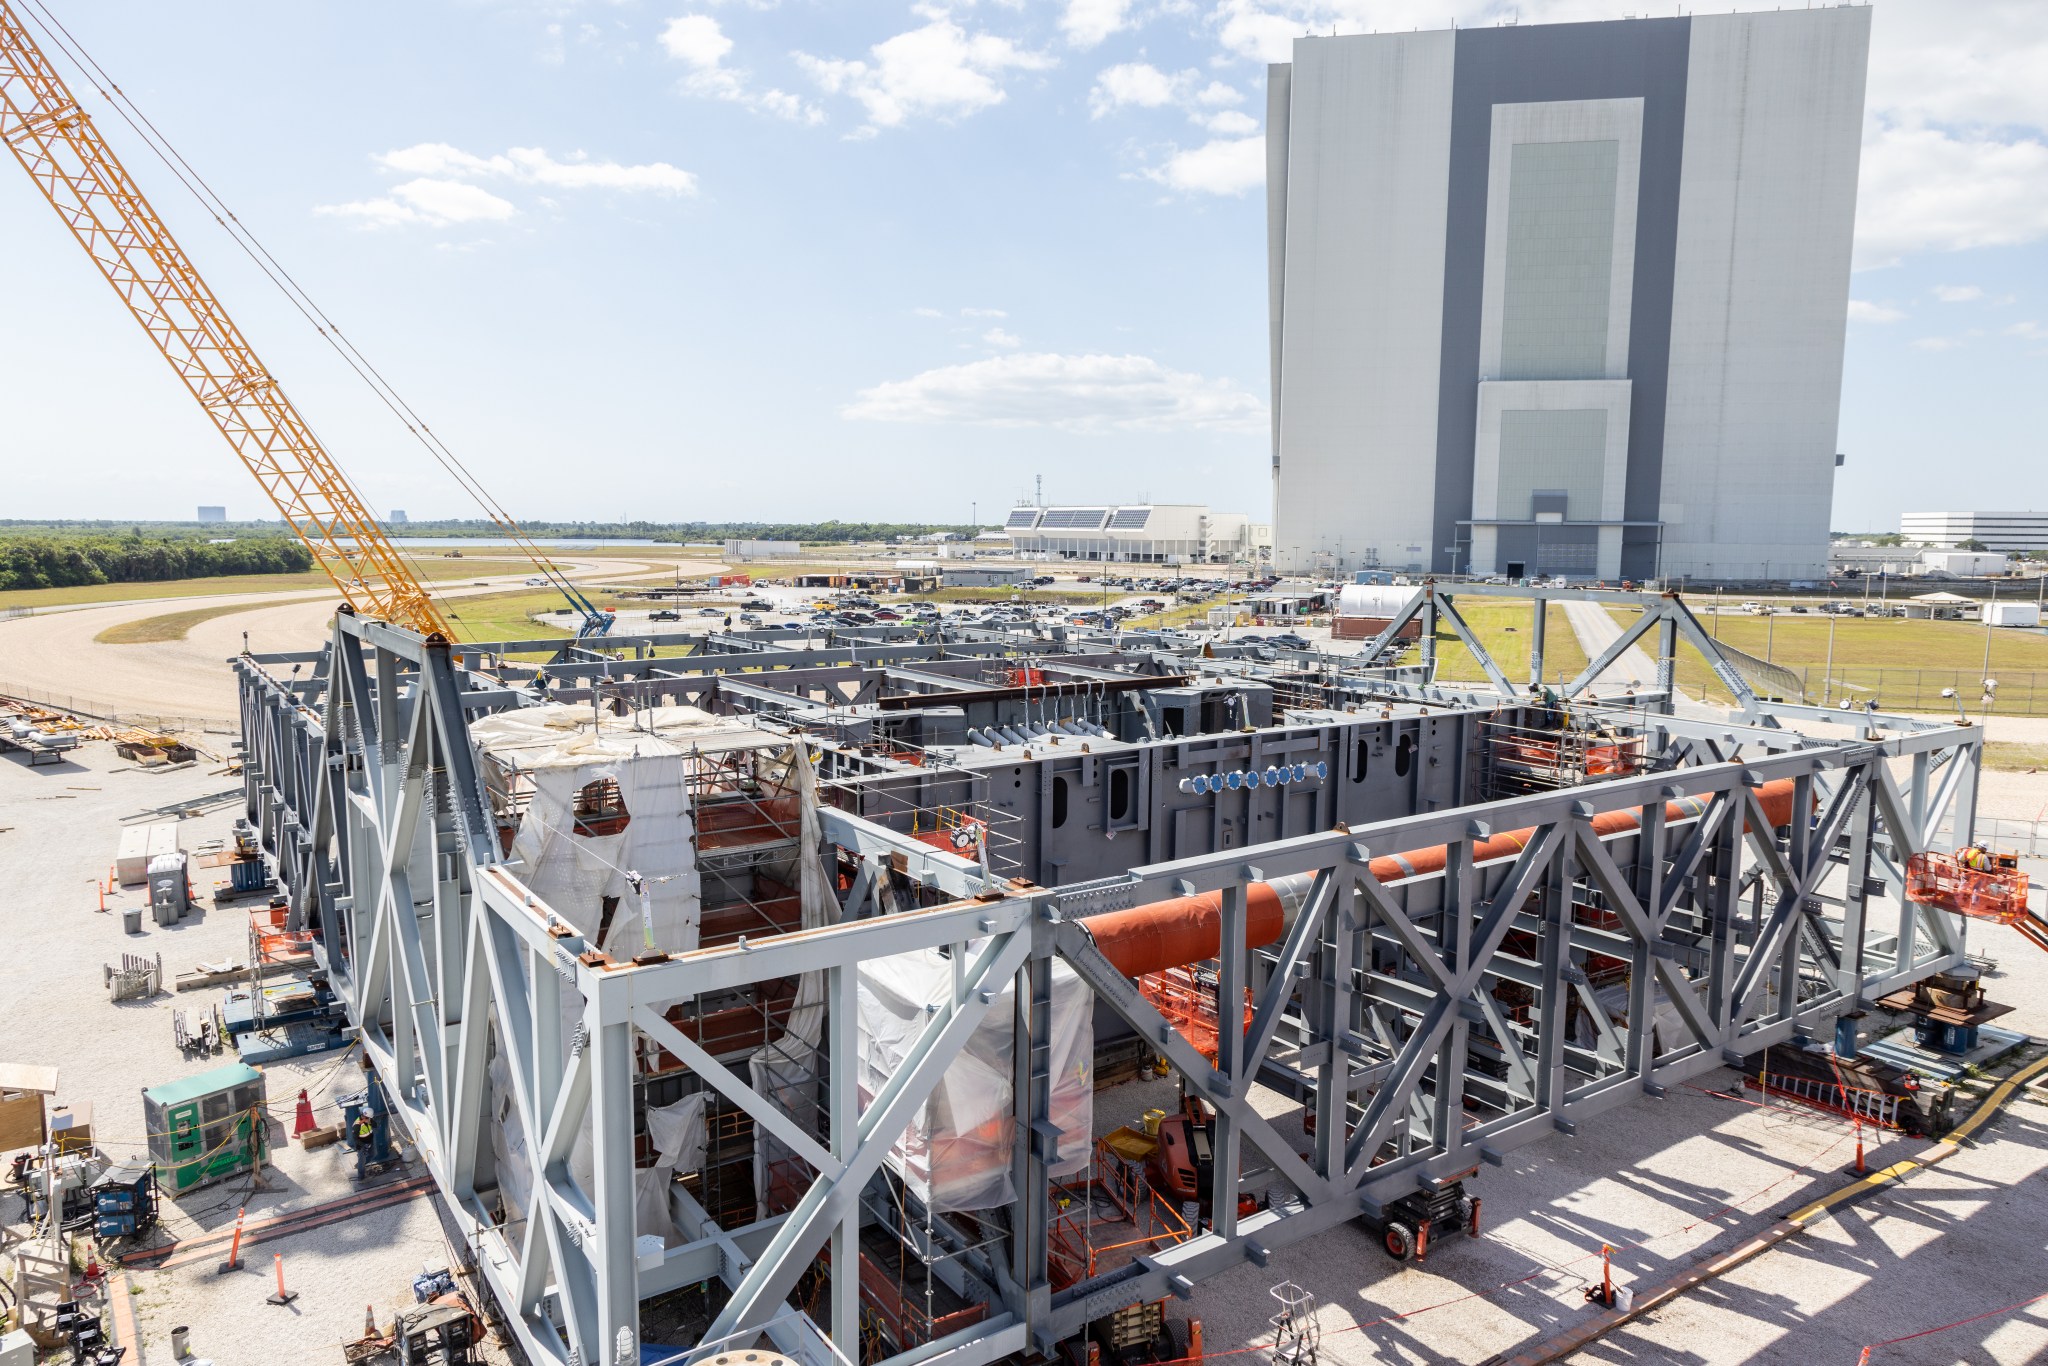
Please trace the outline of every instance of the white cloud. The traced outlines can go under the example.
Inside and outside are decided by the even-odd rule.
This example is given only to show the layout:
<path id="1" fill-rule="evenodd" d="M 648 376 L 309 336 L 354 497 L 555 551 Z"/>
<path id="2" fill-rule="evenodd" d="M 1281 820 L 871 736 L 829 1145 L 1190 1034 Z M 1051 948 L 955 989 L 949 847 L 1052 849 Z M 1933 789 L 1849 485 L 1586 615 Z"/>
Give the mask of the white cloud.
<path id="1" fill-rule="evenodd" d="M 1005 319 L 1009 316 L 1005 310 L 994 308 L 983 308 L 965 307 L 960 310 L 961 316 L 971 318 Z"/>
<path id="2" fill-rule="evenodd" d="M 861 103 L 869 119 L 864 132 L 900 126 L 913 117 L 962 118 L 1003 102 L 1007 95 L 1001 83 L 1007 72 L 1045 70 L 1054 64 L 1051 58 L 1019 47 L 1011 40 L 988 33 L 970 33 L 941 12 L 928 11 L 931 20 L 922 27 L 895 36 L 870 48 L 871 61 L 826 59 L 799 52 L 796 59 L 826 94 L 845 94 Z"/>
<path id="3" fill-rule="evenodd" d="M 690 68 L 681 85 L 685 94 L 740 104 L 785 120 L 815 125 L 824 122 L 824 111 L 816 105 L 778 88 L 755 90 L 749 70 L 723 64 L 735 47 L 714 16 L 688 13 L 670 20 L 660 33 L 660 42 L 669 56 Z"/>
<path id="4" fill-rule="evenodd" d="M 1850 322 L 1877 324 L 1883 324 L 1899 321 L 1906 316 L 1902 310 L 1889 306 L 1853 299 L 1848 302 L 1847 316 Z"/>
<path id="5" fill-rule="evenodd" d="M 1936 352 L 1952 350 L 1964 345 L 1962 340 L 1954 337 L 1930 336 L 1916 339 L 1912 345 L 1917 349 Z"/>
<path id="6" fill-rule="evenodd" d="M 2048 328 L 2032 320 L 2013 324 L 2004 329 L 2005 334 L 2031 341 L 2048 341 Z"/>
<path id="7" fill-rule="evenodd" d="M 394 186 L 388 196 L 344 204 L 315 206 L 318 214 L 354 218 L 373 228 L 413 223 L 438 226 L 509 219 L 517 214 L 515 205 L 476 186 L 453 180 L 420 178 Z"/>
<path id="8" fill-rule="evenodd" d="M 1253 0 L 1222 0 L 1212 13 L 1211 22 L 1216 26 L 1218 40 L 1228 54 L 1260 62 L 1285 62 L 1291 60 L 1293 39 L 1304 32 L 1310 17 L 1302 14 L 1286 15 L 1269 12 Z"/>
<path id="9" fill-rule="evenodd" d="M 982 335 L 981 340 L 988 345 L 1012 350 L 1022 345 L 1021 338 L 1000 327 L 990 329 Z"/>
<path id="10" fill-rule="evenodd" d="M 931 319 L 941 319 L 947 316 L 943 311 L 935 308 L 921 306 L 913 309 L 913 314 L 919 317 Z"/>
<path id="11" fill-rule="evenodd" d="M 1148 357 L 1025 353 L 940 368 L 862 391 L 842 413 L 849 419 L 894 422 L 935 422 L 1016 427 L 1042 426 L 1082 432 L 1208 430 L 1259 432 L 1266 428 L 1265 404 L 1231 382 L 1173 370 Z"/>
<path id="12" fill-rule="evenodd" d="M 504 153 L 481 157 L 445 143 L 422 143 L 373 156 L 373 161 L 384 170 L 416 177 L 392 187 L 387 195 L 349 203 L 316 206 L 315 213 L 356 219 L 371 227 L 413 224 L 437 226 L 510 219 L 520 212 L 517 205 L 471 182 L 488 179 L 562 190 L 597 189 L 679 195 L 696 193 L 695 176 L 663 161 L 632 165 L 592 160 L 580 150 L 561 160 L 539 148 L 512 148 Z M 556 208 L 556 200 L 543 196 L 536 201 L 544 208 Z"/>
<path id="13" fill-rule="evenodd" d="M 504 156 L 479 157 L 445 143 L 421 143 L 408 148 L 394 150 L 374 157 L 375 162 L 386 169 L 406 174 L 433 176 L 464 176 L 511 175 L 515 169 L 512 162 Z"/>
<path id="14" fill-rule="evenodd" d="M 567 161 L 557 161 L 541 149 L 511 148 L 508 154 L 517 167 L 517 178 L 533 183 L 568 189 L 597 188 L 634 192 L 649 191 L 667 195 L 695 194 L 696 176 L 662 161 L 637 165 L 590 161 L 580 151 Z"/>
<path id="15" fill-rule="evenodd" d="M 1940 301 L 1948 303 L 1969 302 L 1984 298 L 1984 292 L 1980 287 L 1973 285 L 1959 286 L 1939 285 L 1934 287 L 1933 293 Z"/>
<path id="16" fill-rule="evenodd" d="M 541 148 L 512 148 L 503 154 L 481 157 L 444 143 L 424 143 L 375 156 L 372 160 L 385 169 L 401 173 L 439 177 L 500 178 L 561 188 L 600 188 L 680 194 L 695 193 L 696 183 L 694 175 L 662 161 L 635 165 L 590 160 L 584 152 L 571 153 L 567 160 L 558 160 Z"/>
<path id="17" fill-rule="evenodd" d="M 1175 105 L 1186 99 L 1189 86 L 1198 73 L 1191 71 L 1169 74 L 1147 63 L 1138 62 L 1113 65 L 1099 73 L 1090 94 L 1091 116 L 1100 118 L 1123 107 L 1157 108 Z"/>
<path id="18" fill-rule="evenodd" d="M 1247 137 L 1214 139 L 1199 147 L 1174 151 L 1163 164 L 1143 171 L 1145 177 L 1183 192 L 1239 195 L 1263 183 L 1266 166 L 1265 137 L 1256 134 Z"/>
<path id="19" fill-rule="evenodd" d="M 1856 245 L 1858 267 L 1893 265 L 1913 253 L 2020 244 L 2048 236 L 2048 146 L 2031 139 L 2007 141 L 1972 132 L 1958 134 L 1926 127 L 1884 127 L 1864 146 Z"/>
<path id="20" fill-rule="evenodd" d="M 733 50 L 733 41 L 724 34 L 717 20 L 712 15 L 688 14 L 671 19 L 661 32 L 659 40 L 669 56 L 699 70 L 716 69 Z"/>
<path id="21" fill-rule="evenodd" d="M 1223 136 L 1243 136 L 1257 131 L 1259 127 L 1258 120 L 1238 110 L 1225 110 L 1196 119 L 1211 133 Z"/>
<path id="22" fill-rule="evenodd" d="M 1205 106 L 1214 107 L 1241 104 L 1246 97 L 1239 90 L 1220 81 L 1212 81 L 1196 95 L 1197 101 Z"/>
<path id="23" fill-rule="evenodd" d="M 1087 49 L 1095 47 L 1112 35 L 1131 26 L 1131 0 L 1067 0 L 1058 25 L 1072 47 Z"/>

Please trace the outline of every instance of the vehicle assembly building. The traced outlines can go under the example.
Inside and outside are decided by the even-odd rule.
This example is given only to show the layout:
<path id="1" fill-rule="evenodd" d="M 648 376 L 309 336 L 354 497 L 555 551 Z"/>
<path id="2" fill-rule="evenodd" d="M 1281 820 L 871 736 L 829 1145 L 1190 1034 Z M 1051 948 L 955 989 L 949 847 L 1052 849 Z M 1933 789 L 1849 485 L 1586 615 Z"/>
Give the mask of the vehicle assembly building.
<path id="1" fill-rule="evenodd" d="M 1769 1046 L 1828 1037 L 1836 1017 L 1962 962 L 1962 920 L 1906 892 L 1928 849 L 1967 837 L 1981 738 L 1968 727 L 1760 703 L 1729 669 L 1742 708 L 1728 722 L 1688 722 L 1669 709 L 1673 649 L 1713 644 L 1677 597 L 1585 595 L 1645 611 L 1562 695 L 1522 689 L 1493 664 L 1448 593 L 1425 584 L 1357 657 L 1073 630 L 806 629 L 460 645 L 343 611 L 322 651 L 239 660 L 247 807 L 324 979 L 346 1005 L 391 1111 L 432 1175 L 518 1341 L 533 1362 L 696 1360 L 760 1340 L 802 1363 L 982 1362 L 1093 1339 L 1180 1357 L 1208 1276 L 1358 1221 L 1397 1259 L 1479 1226 L 1486 1170 L 1506 1153 Z M 1104 1118 L 1115 1087 L 1158 1068 L 1180 1078 L 1179 1105 L 1139 1130 Z M 1600 698 L 1590 680 L 1639 639 L 1659 650 L 1660 687 Z M 1431 686 L 1438 628 L 1476 652 L 1491 685 Z M 1932 1127 L 1941 1088 L 1885 1100 Z M 1375 663 L 1419 619 L 1417 662 Z M 1531 680 L 1541 676 L 1545 609 L 1537 602 Z"/>
<path id="2" fill-rule="evenodd" d="M 1271 67 L 1267 125 L 1275 563 L 1283 572 L 1364 567 L 1586 578 L 1819 579 L 1825 571 L 1871 9 L 1846 7 L 1296 39 L 1293 63 Z"/>

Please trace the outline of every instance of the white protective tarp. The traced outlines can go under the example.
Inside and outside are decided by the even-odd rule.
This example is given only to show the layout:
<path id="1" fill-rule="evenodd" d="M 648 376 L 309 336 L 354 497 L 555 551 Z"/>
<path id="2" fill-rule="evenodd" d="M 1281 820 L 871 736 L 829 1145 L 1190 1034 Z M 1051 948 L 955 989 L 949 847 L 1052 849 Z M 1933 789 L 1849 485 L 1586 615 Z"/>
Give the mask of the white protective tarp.
<path id="1" fill-rule="evenodd" d="M 669 1203 L 669 1189 L 677 1172 L 701 1170 L 707 1149 L 707 1129 L 704 1113 L 708 1093 L 698 1092 L 665 1107 L 650 1107 L 646 1112 L 648 1136 L 656 1151 L 655 1165 L 635 1172 L 636 1236 L 660 1238 L 665 1246 L 676 1246 L 680 1240 Z"/>
<path id="2" fill-rule="evenodd" d="M 909 1188 L 935 1212 L 988 1209 L 1013 1204 L 1014 1071 L 1014 980 L 1003 988 L 887 1158 Z M 954 967 L 951 959 L 934 949 L 867 961 L 860 968 L 859 1086 L 864 1106 L 907 1064 L 911 1048 L 931 1018 L 925 1006 L 951 999 Z M 1052 964 L 1050 1121 L 1061 1131 L 1060 1161 L 1050 1169 L 1055 1176 L 1078 1173 L 1090 1164 L 1092 1129 L 1093 996 L 1074 970 L 1056 961 Z"/>
<path id="3" fill-rule="evenodd" d="M 784 1035 L 757 1048 L 749 1060 L 749 1078 L 753 1091 L 769 1099 L 806 1129 L 813 1127 L 821 1099 L 816 1057 L 825 1020 L 826 973 L 817 970 L 800 975 Z M 817 808 L 815 772 L 807 744 L 793 745 L 791 777 L 799 805 L 799 870 L 800 928 L 810 930 L 837 923 L 841 912 L 822 859 L 823 835 Z M 789 1155 L 764 1126 L 755 1126 L 754 1176 L 758 1218 L 770 1217 L 771 1164 Z"/>
<path id="4" fill-rule="evenodd" d="M 522 862 L 520 877 L 533 893 L 601 951 L 620 960 L 643 953 L 688 951 L 697 948 L 701 912 L 685 758 L 675 754 L 627 755 L 586 764 L 547 768 L 533 773 L 534 792 L 514 839 L 511 857 Z M 588 785 L 615 781 L 629 820 L 616 834 L 576 834 L 574 813 L 578 796 Z M 618 899 L 610 924 L 599 937 L 606 898 Z"/>
<path id="5" fill-rule="evenodd" d="M 609 956 L 627 960 L 645 951 L 680 952 L 697 948 L 701 901 L 687 783 L 689 756 L 788 745 L 785 738 L 692 707 L 655 707 L 618 717 L 567 704 L 522 708 L 474 719 L 470 730 L 484 755 L 512 780 L 529 779 L 533 789 L 512 846 L 513 870 L 546 906 Z M 518 1119 L 506 1057 L 500 1050 L 489 1066 L 493 1109 L 499 1120 L 492 1139 L 508 1220 L 522 1217 L 532 1196 L 531 1140 Z M 615 780 L 629 821 L 613 835 L 577 835 L 574 817 L 576 797 L 589 783 Z M 687 1134 L 667 1177 L 659 1182 L 660 1217 L 649 1172 L 636 1172 L 636 1220 L 640 1235 L 673 1236 L 665 1201 L 672 1173 L 702 1164 L 700 1140 L 693 1160 Z M 571 1177 L 586 1193 L 595 1189 L 592 1129 L 587 1118 L 572 1144 L 568 1165 Z M 567 1049 L 578 1031 L 586 1003 L 573 986 L 561 988 L 561 1037 Z M 605 898 L 618 897 L 611 924 L 598 942 Z M 520 969 L 530 979 L 532 961 L 521 954 Z M 692 1098 L 698 1122 L 702 1128 L 702 1098 Z"/>

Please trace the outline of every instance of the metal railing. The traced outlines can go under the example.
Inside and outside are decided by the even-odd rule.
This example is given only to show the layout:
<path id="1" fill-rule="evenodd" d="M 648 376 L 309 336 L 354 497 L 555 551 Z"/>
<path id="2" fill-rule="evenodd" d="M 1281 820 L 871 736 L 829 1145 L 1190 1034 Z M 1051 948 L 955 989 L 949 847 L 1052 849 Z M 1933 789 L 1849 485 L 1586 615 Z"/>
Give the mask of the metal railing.
<path id="1" fill-rule="evenodd" d="M 1979 816 L 1974 823 L 1975 836 L 1985 847 L 1996 851 L 2014 853 L 2031 858 L 2048 856 L 2048 822 L 2004 819 Z"/>
<path id="2" fill-rule="evenodd" d="M 0 698 L 10 698 L 34 704 L 90 720 L 166 733 L 236 735 L 240 733 L 240 722 L 227 718 L 194 718 L 153 713 L 121 712 L 111 704 L 88 698 L 52 694 L 0 681 Z"/>

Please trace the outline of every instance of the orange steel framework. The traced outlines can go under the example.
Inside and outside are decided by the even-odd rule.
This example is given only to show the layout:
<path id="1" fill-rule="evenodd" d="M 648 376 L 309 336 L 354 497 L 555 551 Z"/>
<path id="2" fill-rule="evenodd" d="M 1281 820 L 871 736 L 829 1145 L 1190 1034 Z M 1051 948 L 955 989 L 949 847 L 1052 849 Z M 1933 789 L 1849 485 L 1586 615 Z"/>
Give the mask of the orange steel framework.
<path id="1" fill-rule="evenodd" d="M 0 136 L 149 336 L 340 592 L 357 611 L 453 640 L 449 624 L 294 405 L 267 370 L 7 1 L 0 0 Z"/>

